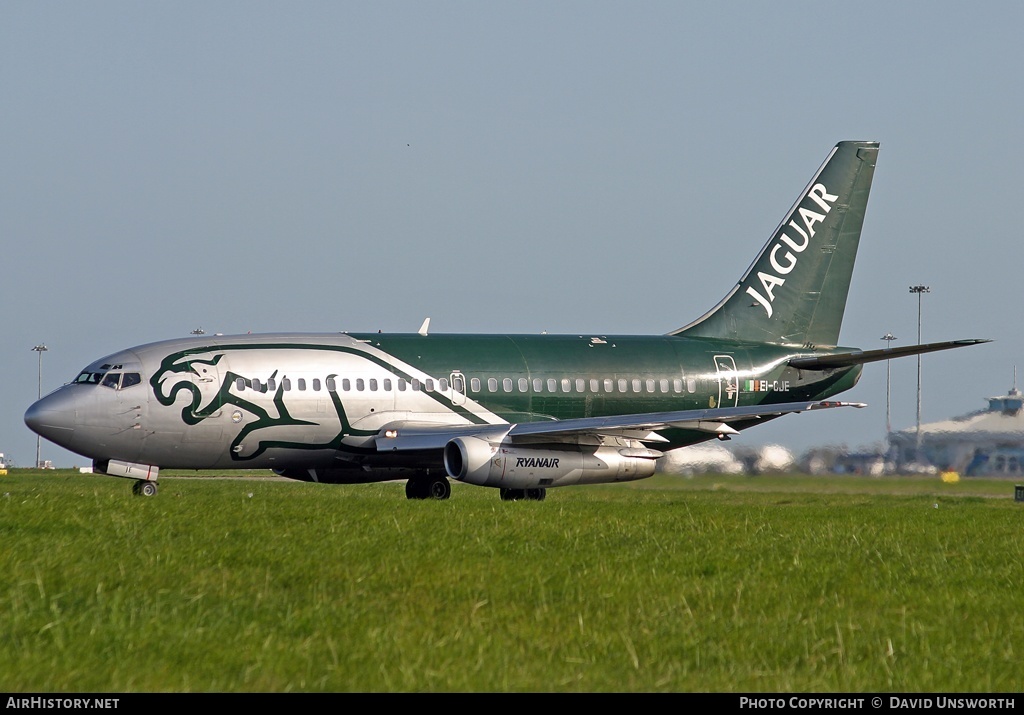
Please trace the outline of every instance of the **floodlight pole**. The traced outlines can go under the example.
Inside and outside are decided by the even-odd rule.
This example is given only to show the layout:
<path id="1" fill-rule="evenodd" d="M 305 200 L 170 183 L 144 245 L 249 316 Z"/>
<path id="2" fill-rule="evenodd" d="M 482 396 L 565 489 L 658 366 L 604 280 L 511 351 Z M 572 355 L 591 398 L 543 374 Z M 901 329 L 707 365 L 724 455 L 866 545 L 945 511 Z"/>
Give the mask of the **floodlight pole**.
<path id="1" fill-rule="evenodd" d="M 918 352 L 917 359 L 917 404 L 916 427 L 915 456 L 915 461 L 920 461 L 921 439 L 921 362 L 922 356 Z M 919 346 L 921 343 L 921 298 L 922 294 L 930 292 L 930 287 L 923 285 L 916 285 L 909 288 L 909 293 L 917 295 L 918 301 L 918 321 L 917 340 Z"/>
<path id="2" fill-rule="evenodd" d="M 48 350 L 45 344 L 38 344 L 31 349 L 37 352 L 38 356 L 37 381 L 37 402 L 41 397 L 41 365 L 43 352 Z M 41 437 L 37 433 L 36 468 L 38 469 L 41 464 Z"/>
<path id="3" fill-rule="evenodd" d="M 887 370 L 886 381 L 886 431 L 887 439 L 891 432 L 890 403 L 890 360 L 887 358 L 886 365 Z M 891 341 L 898 339 L 890 332 L 888 332 L 880 338 L 887 341 L 887 349 L 891 349 Z"/>

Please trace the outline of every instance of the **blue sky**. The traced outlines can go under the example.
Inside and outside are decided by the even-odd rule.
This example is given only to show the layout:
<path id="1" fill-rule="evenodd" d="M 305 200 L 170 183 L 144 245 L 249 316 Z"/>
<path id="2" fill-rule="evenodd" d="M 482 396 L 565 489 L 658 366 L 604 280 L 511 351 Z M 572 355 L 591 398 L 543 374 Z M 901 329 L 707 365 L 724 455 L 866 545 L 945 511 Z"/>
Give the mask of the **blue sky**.
<path id="1" fill-rule="evenodd" d="M 995 343 L 923 358 L 923 418 L 928 422 L 983 407 L 983 398 L 1010 388 L 1022 345 L 1018 199 L 1024 182 L 1021 142 L 1024 5 L 1018 3 L 886 2 L 839 3 L 411 2 L 6 2 L 0 12 L 0 233 L 3 249 L 0 450 L 24 466 L 34 461 L 35 439 L 21 418 L 37 393 L 37 343 L 43 343 L 42 392 L 71 379 L 86 363 L 124 347 L 186 334 L 199 326 L 210 332 L 416 330 L 427 315 L 433 332 L 665 333 L 714 305 L 740 276 L 832 146 L 839 140 L 878 140 L 882 144 L 842 334 L 843 344 L 879 349 L 888 330 L 904 345 L 916 341 L 917 303 L 908 286 L 929 284 L 923 303 L 923 340 L 988 337 Z M 796 450 L 826 443 L 859 448 L 882 442 L 885 422 L 885 363 L 875 363 L 847 398 L 869 403 L 869 409 L 789 416 L 738 438 L 746 446 L 778 441 Z M 892 362 L 893 427 L 913 427 L 916 407 L 916 359 Z M 66 467 L 86 461 L 44 442 L 42 456 Z"/>

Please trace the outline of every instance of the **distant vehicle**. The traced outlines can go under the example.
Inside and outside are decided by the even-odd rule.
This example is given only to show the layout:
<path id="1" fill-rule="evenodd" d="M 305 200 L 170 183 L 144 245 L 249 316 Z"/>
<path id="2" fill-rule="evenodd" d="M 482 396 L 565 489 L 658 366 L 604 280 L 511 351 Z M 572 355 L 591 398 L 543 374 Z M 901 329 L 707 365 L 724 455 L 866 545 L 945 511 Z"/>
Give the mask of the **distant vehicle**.
<path id="1" fill-rule="evenodd" d="M 795 458 L 791 451 L 781 445 L 773 444 L 763 446 L 758 451 L 753 466 L 753 471 L 758 474 L 785 472 L 792 470 L 796 462 Z"/>
<path id="2" fill-rule="evenodd" d="M 0 453 L 0 475 L 4 475 L 8 474 L 7 467 L 8 466 L 3 453 Z"/>
<path id="3" fill-rule="evenodd" d="M 658 462 L 657 472 L 673 475 L 688 475 L 712 473 L 717 474 L 742 474 L 745 470 L 743 462 L 735 456 L 724 446 L 716 442 L 709 442 L 667 451 Z"/>
<path id="4" fill-rule="evenodd" d="M 663 451 L 730 436 L 784 414 L 859 404 L 827 400 L 857 384 L 863 363 L 986 342 L 967 340 L 864 351 L 837 345 L 879 146 L 877 142 L 842 142 L 835 146 L 741 279 L 714 308 L 695 321 L 665 335 L 430 335 L 425 322 L 418 334 L 280 334 L 194 337 L 153 343 L 124 350 L 91 363 L 73 381 L 31 405 L 24 417 L 29 428 L 59 445 L 92 459 L 95 471 L 136 480 L 136 492 L 154 495 L 160 468 L 213 469 L 268 468 L 290 479 L 333 483 L 362 483 L 405 478 L 408 499 L 448 499 L 451 479 L 499 489 L 502 499 L 544 499 L 548 487 L 635 480 L 651 476 Z M 649 312 L 655 307 L 644 291 L 644 271 L 611 268 L 600 280 L 636 281 L 635 310 Z M 679 281 L 702 266 L 687 264 L 675 249 L 652 258 L 674 263 Z M 495 271 L 519 270 L 496 255 Z M 631 257 L 629 245 L 612 261 L 621 266 Z M 426 281 L 444 281 L 440 274 L 423 275 Z"/>

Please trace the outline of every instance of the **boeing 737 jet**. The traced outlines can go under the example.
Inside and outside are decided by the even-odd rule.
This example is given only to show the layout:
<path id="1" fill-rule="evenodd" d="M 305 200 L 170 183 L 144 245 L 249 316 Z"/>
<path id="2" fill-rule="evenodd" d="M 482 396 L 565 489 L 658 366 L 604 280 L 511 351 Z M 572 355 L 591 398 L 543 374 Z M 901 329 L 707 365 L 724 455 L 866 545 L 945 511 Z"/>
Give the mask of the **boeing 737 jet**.
<path id="1" fill-rule="evenodd" d="M 635 480 L 651 476 L 663 451 L 731 435 L 785 414 L 860 404 L 828 399 L 856 385 L 864 363 L 984 342 L 967 340 L 864 351 L 837 345 L 879 146 L 875 141 L 836 144 L 740 280 L 713 309 L 689 324 L 663 335 L 431 335 L 426 326 L 411 334 L 352 333 L 198 336 L 152 343 L 120 351 L 91 363 L 71 382 L 37 401 L 25 412 L 26 425 L 46 439 L 93 460 L 95 472 L 134 479 L 136 494 L 155 495 L 160 469 L 267 469 L 296 480 L 346 484 L 405 479 L 408 499 L 447 499 L 451 492 L 450 480 L 499 489 L 502 499 L 544 499 L 547 488 Z"/>

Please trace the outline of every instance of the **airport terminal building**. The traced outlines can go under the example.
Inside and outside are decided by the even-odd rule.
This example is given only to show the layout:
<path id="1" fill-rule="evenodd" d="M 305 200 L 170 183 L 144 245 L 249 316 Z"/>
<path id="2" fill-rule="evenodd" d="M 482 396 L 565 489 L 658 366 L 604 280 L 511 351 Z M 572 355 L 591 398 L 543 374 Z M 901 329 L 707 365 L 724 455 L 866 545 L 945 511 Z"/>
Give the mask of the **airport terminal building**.
<path id="1" fill-rule="evenodd" d="M 1005 395 L 987 398 L 988 408 L 944 421 L 920 425 L 920 459 L 917 458 L 917 427 L 889 433 L 889 457 L 899 472 L 911 465 L 924 463 L 933 465 L 941 471 L 954 471 L 963 476 L 1021 476 L 1024 471 L 1024 395 L 1014 387 Z"/>

